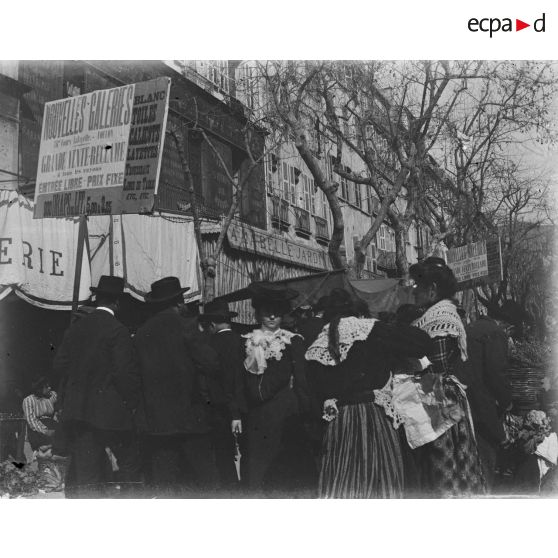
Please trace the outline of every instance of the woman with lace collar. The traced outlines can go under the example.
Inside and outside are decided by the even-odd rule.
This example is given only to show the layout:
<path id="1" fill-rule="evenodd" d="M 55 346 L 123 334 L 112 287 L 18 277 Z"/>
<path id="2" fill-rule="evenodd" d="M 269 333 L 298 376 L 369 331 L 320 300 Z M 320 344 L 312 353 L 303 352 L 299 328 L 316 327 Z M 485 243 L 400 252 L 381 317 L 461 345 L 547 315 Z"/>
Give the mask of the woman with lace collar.
<path id="1" fill-rule="evenodd" d="M 248 407 L 246 437 L 247 447 L 246 470 L 250 491 L 288 490 L 298 488 L 306 488 L 314 482 L 317 475 L 311 453 L 304 440 L 301 416 L 309 411 L 310 407 L 305 368 L 303 337 L 281 328 L 282 317 L 290 311 L 290 301 L 299 294 L 295 291 L 265 281 L 248 286 L 256 316 L 261 327 L 244 336 L 246 340 L 246 351 L 244 385 Z"/>
<path id="2" fill-rule="evenodd" d="M 464 387 L 453 374 L 457 366 L 467 359 L 466 332 L 453 299 L 457 289 L 457 281 L 452 271 L 441 258 L 430 257 L 410 267 L 410 276 L 414 283 L 416 304 L 426 309 L 423 315 L 412 323 L 430 335 L 435 345 L 434 351 L 427 355 L 433 365 L 421 381 L 426 396 L 432 395 L 447 424 L 445 431 L 434 440 L 417 448 L 416 453 L 421 471 L 422 490 L 427 492 L 432 497 L 452 497 L 485 493 L 484 484 L 469 406 Z"/>
<path id="3" fill-rule="evenodd" d="M 349 293 L 342 289 L 332 289 L 324 316 L 327 324 L 306 353 L 309 369 L 318 380 L 318 387 L 323 402 L 324 418 L 329 423 L 324 436 L 319 485 L 319 496 L 326 498 L 380 498 L 401 497 L 403 492 L 404 468 L 399 436 L 381 407 L 374 402 L 374 390 L 385 386 L 397 356 L 422 357 L 432 350 L 432 342 L 424 332 L 409 326 L 393 326 L 374 319 L 359 318 Z"/>

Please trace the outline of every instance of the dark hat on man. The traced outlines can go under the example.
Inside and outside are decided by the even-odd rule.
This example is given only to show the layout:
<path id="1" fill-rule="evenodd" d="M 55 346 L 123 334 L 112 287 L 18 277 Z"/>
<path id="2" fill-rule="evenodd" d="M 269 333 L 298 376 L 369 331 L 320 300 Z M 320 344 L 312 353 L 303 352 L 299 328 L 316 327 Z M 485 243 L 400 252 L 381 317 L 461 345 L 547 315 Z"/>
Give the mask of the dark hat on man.
<path id="1" fill-rule="evenodd" d="M 221 321 L 228 322 L 231 318 L 236 317 L 239 313 L 229 310 L 228 304 L 224 301 L 214 300 L 204 305 L 204 313 L 199 315 L 198 318 L 201 321 L 214 321 L 218 322 Z"/>
<path id="2" fill-rule="evenodd" d="M 102 275 L 99 280 L 98 287 L 90 287 L 90 289 L 94 294 L 99 295 L 103 294 L 108 295 L 115 297 L 119 297 L 123 294 L 124 286 L 124 279 L 121 277 Z"/>
<path id="3" fill-rule="evenodd" d="M 180 281 L 177 277 L 170 276 L 161 279 L 151 284 L 151 291 L 145 295 L 145 301 L 148 303 L 161 303 L 170 301 L 182 295 L 191 288 L 187 287 L 182 287 Z"/>

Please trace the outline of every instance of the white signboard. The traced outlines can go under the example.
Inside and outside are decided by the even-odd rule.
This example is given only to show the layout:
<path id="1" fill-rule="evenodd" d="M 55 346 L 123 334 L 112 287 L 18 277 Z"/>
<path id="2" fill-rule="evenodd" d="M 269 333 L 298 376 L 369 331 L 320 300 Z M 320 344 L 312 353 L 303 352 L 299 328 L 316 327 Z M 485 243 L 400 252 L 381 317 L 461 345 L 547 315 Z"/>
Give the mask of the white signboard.
<path id="1" fill-rule="evenodd" d="M 123 86 L 45 103 L 35 194 L 35 217 L 65 217 L 83 214 L 110 214 L 115 212 L 113 205 L 121 199 L 134 98 L 135 84 Z"/>
<path id="2" fill-rule="evenodd" d="M 447 255 L 447 261 L 448 265 L 453 271 L 459 284 L 472 279 L 476 279 L 489 276 L 489 272 L 486 241 L 484 240 L 456 248 L 449 249 Z"/>
<path id="3" fill-rule="evenodd" d="M 169 78 L 160 78 L 155 80 L 97 91 L 78 96 L 45 103 L 35 194 L 35 218 L 115 214 L 124 212 L 135 213 L 151 211 L 158 183 L 168 108 Z"/>

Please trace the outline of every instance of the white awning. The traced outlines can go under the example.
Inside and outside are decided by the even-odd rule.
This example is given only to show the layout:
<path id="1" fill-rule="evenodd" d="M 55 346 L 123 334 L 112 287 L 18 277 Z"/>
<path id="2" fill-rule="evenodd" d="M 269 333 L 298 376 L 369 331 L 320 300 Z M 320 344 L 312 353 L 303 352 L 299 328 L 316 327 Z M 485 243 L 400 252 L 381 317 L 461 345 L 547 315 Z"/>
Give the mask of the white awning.
<path id="1" fill-rule="evenodd" d="M 87 257 L 83 258 L 79 296 L 81 303 L 90 296 L 89 286 L 96 285 L 102 274 L 113 274 L 125 277 L 127 292 L 142 300 L 153 281 L 169 275 L 177 276 L 183 285 L 192 288 L 187 294 L 192 301 L 200 296 L 198 276 L 198 253 L 191 219 L 179 218 L 164 214 L 155 216 L 125 215 L 113 227 L 120 227 L 110 240 L 111 216 L 92 217 L 88 219 L 90 254 L 90 265 Z M 11 190 L 0 190 L 0 299 L 13 290 L 22 298 L 37 306 L 68 311 L 71 307 L 74 282 L 79 224 L 77 218 L 57 219 L 33 219 L 33 202 Z"/>

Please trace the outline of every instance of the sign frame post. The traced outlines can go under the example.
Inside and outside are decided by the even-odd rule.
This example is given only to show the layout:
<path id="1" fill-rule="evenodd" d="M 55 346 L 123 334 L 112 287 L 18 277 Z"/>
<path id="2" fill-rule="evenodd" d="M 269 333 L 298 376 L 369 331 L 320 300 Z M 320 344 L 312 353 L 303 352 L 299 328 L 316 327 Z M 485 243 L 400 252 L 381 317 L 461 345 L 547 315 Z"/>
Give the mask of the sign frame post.
<path id="1" fill-rule="evenodd" d="M 88 236 L 87 215 L 83 214 L 79 216 L 79 225 L 77 245 L 76 262 L 74 280 L 72 303 L 72 312 L 77 311 L 79 304 L 79 296 L 84 249 L 88 249 Z"/>

